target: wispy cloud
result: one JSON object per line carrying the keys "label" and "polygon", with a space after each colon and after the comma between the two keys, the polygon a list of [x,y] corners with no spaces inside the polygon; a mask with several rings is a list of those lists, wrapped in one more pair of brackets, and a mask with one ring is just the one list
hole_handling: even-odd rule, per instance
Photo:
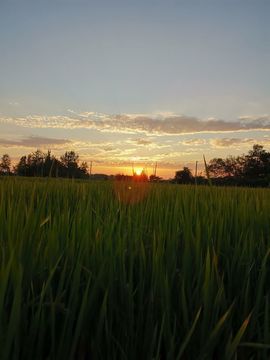
{"label": "wispy cloud", "polygon": [[141,139],[135,139],[131,141],[133,142],[137,145],[141,145],[146,146],[152,144],[152,141],[151,141],[147,139],[139,138]]}
{"label": "wispy cloud", "polygon": [[261,139],[255,138],[222,138],[220,139],[212,139],[210,140],[210,144],[215,148],[221,148],[238,147],[242,147],[246,145],[248,146],[252,146],[253,144],[268,145],[270,144],[270,139],[264,138],[259,138]]}
{"label": "wispy cloud", "polygon": [[129,139],[124,142],[127,146],[131,146],[130,145],[136,148],[140,147],[146,149],[151,150],[156,149],[167,148],[171,146],[167,143],[159,142],[150,140],[149,138],[138,138],[136,139]]}
{"label": "wispy cloud", "polygon": [[159,114],[158,115],[140,116],[129,114],[112,115],[88,112],[78,114],[70,109],[71,116],[45,116],[9,117],[4,117],[0,118],[0,122],[12,123],[22,127],[35,128],[51,128],[74,129],[78,128],[87,129],[94,129],[103,132],[135,134],[158,135],[176,135],[185,134],[210,133],[241,132],[255,130],[270,130],[270,116],[266,115],[258,117],[245,116],[239,118],[234,121],[226,121],[212,118],[205,120],[194,117],[182,115],[176,115],[166,116]]}
{"label": "wispy cloud", "polygon": [[17,107],[20,106],[20,103],[15,101],[11,101],[7,104],[13,107]]}
{"label": "wispy cloud", "polygon": [[197,139],[192,139],[184,140],[178,143],[188,146],[199,146],[207,144],[207,141],[205,139],[195,138]]}
{"label": "wispy cloud", "polygon": [[7,147],[14,147],[35,148],[42,148],[48,146],[52,146],[56,147],[60,145],[66,145],[71,143],[71,141],[66,139],[59,139],[43,137],[34,136],[31,136],[16,140],[1,139],[0,137],[0,146]]}

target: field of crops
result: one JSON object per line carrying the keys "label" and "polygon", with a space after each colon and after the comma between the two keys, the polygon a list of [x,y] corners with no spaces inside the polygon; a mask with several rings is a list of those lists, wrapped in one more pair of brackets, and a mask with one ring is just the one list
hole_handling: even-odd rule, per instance
{"label": "field of crops", "polygon": [[163,184],[84,182],[68,180],[1,178],[0,183],[0,359],[7,359],[226,359],[270,359],[270,190],[182,186]]}

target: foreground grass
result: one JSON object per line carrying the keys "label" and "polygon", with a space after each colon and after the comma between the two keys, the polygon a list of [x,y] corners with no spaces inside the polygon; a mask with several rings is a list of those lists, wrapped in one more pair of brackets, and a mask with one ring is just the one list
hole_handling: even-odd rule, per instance
{"label": "foreground grass", "polygon": [[21,179],[0,179],[0,359],[237,359],[270,359],[270,191],[266,189],[244,189],[163,185],[114,184],[108,183]]}

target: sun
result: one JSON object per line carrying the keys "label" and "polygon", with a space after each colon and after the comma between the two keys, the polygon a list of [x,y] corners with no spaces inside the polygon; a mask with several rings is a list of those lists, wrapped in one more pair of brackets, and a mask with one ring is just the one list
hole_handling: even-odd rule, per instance
{"label": "sun", "polygon": [[139,176],[142,174],[143,170],[142,168],[135,168],[135,173],[138,177]]}

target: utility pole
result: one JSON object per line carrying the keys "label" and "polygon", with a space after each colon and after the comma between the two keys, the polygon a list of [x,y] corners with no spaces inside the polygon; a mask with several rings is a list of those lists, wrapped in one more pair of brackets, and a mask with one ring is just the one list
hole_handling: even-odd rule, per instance
{"label": "utility pole", "polygon": [[89,175],[91,178],[92,172],[92,163],[94,162],[90,161]]}

